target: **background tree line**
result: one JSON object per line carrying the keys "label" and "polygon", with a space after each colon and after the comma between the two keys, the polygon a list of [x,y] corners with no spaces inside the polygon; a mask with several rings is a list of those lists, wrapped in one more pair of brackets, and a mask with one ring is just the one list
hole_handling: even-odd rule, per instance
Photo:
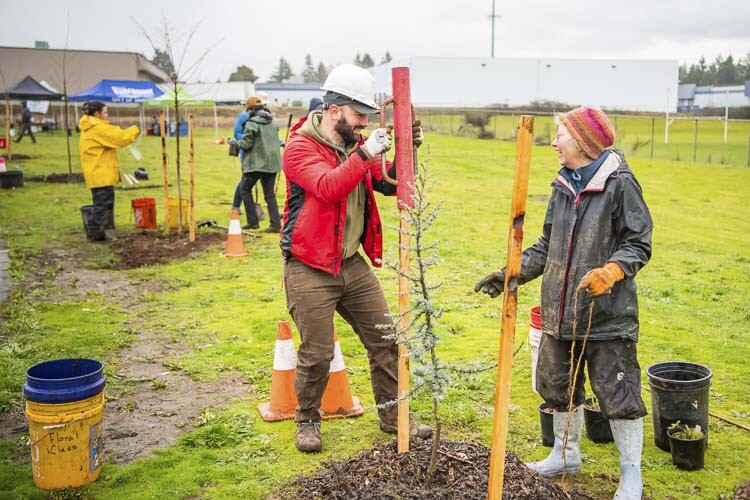
{"label": "background tree line", "polygon": [[722,55],[717,56],[715,60],[711,63],[707,63],[705,57],[701,57],[697,64],[688,65],[684,64],[679,67],[679,79],[680,83],[692,83],[703,86],[714,85],[720,86],[725,85],[742,85],[746,80],[750,80],[750,50],[745,57],[740,58],[736,63],[732,55],[728,55],[725,59]]}
{"label": "background tree line", "polygon": [[[305,83],[321,83],[325,81],[332,67],[321,61],[316,66],[309,52],[305,57],[304,65],[299,74]],[[286,58],[282,56],[269,79],[274,82],[281,82],[292,79],[295,75],[291,65]],[[254,83],[258,78],[251,67],[243,64],[238,66],[229,76],[227,81],[249,81]],[[150,61],[155,65],[169,74],[174,72],[171,62],[165,53],[157,49]],[[357,53],[353,63],[361,67],[368,68],[375,66],[374,58],[368,53]],[[388,63],[393,59],[387,50],[380,61],[381,64]]]}

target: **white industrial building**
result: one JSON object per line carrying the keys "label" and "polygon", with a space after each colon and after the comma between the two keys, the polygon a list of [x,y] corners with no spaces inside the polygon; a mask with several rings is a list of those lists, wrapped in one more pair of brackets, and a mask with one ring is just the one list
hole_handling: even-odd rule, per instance
{"label": "white industrial building", "polygon": [[745,107],[750,106],[750,80],[743,85],[719,86],[698,86],[695,84],[683,84],[679,85],[679,98],[678,107],[679,111],[691,111],[706,108]]}
{"label": "white industrial building", "polygon": [[410,68],[412,103],[418,107],[477,107],[500,106],[522,107],[536,101],[555,101],[572,105],[589,105],[607,109],[660,112],[677,110],[678,62],[674,60],[563,59],[412,57],[377,66],[370,70],[375,77],[377,97],[391,94],[391,67],[405,66]]}
{"label": "white industrial building", "polygon": [[322,98],[324,91],[321,90],[322,83],[270,82],[264,83],[256,83],[255,86],[256,91],[263,91],[268,94],[272,104],[278,106],[300,106],[307,107],[310,100],[314,97]]}

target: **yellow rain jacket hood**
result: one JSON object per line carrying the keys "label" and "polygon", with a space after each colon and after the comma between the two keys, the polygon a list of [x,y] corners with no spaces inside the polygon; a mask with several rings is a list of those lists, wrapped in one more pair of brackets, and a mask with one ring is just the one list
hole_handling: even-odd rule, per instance
{"label": "yellow rain jacket hood", "polygon": [[84,115],[79,122],[79,127],[81,131],[79,146],[82,169],[85,179],[87,188],[95,188],[112,186],[120,182],[119,164],[116,153],[116,148],[123,147],[133,143],[140,133],[138,126],[132,126],[124,130],[117,126],[111,124],[107,121],[90,115]]}

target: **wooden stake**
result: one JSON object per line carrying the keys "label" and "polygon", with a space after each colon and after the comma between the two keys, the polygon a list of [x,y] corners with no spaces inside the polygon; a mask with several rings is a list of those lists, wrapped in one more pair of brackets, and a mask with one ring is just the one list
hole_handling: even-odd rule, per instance
{"label": "wooden stake", "polygon": [[194,116],[190,112],[188,125],[189,127],[189,181],[190,185],[189,196],[189,242],[195,242],[195,227],[194,204],[194,123]]}
{"label": "wooden stake", "polygon": [[[411,128],[413,117],[410,93],[410,83],[409,68],[405,67],[392,68],[392,82],[394,98],[394,116],[395,156],[397,168],[397,194],[400,217],[399,230],[399,329],[403,336],[408,336],[406,330],[410,322],[410,317],[407,313],[410,309],[410,242],[407,206],[413,207],[414,159],[414,148]],[[409,421],[410,403],[408,398],[409,390],[409,350],[405,344],[398,344],[398,429],[397,448],[399,454],[409,452]]]}
{"label": "wooden stake", "polygon": [[[9,161],[12,160],[11,141],[10,128],[11,122],[10,100],[6,94],[5,107],[6,121],[6,154]],[[9,164],[7,168],[11,168]]]}
{"label": "wooden stake", "polygon": [[165,116],[164,112],[160,112],[160,133],[161,137],[162,159],[163,181],[164,198],[165,208],[165,223],[164,234],[169,234],[170,230],[170,211],[169,200],[168,179],[167,158],[166,143]]}
{"label": "wooden stake", "polygon": [[494,418],[488,489],[488,500],[498,500],[502,498],[506,443],[509,418],[509,407],[511,383],[515,326],[517,314],[517,289],[521,266],[523,235],[523,227],[528,189],[528,183],[534,118],[523,114],[520,118],[517,137],[516,166],[510,223],[507,258],[499,357],[495,395]]}

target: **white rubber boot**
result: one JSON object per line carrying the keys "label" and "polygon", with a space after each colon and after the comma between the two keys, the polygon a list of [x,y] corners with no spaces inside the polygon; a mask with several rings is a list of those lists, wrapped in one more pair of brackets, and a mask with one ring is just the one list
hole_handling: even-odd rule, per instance
{"label": "white rubber boot", "polygon": [[619,452],[621,474],[618,488],[614,496],[614,500],[641,500],[643,485],[641,471],[641,460],[643,441],[643,417],[635,420],[625,420],[617,419],[609,421],[615,443]]}
{"label": "white rubber boot", "polygon": [[581,405],[572,412],[565,451],[565,463],[563,463],[563,441],[569,412],[554,412],[553,417],[553,424],[555,439],[553,448],[548,457],[541,461],[526,464],[529,468],[546,477],[560,475],[564,473],[572,475],[581,471],[580,441],[583,424],[583,411]]}

